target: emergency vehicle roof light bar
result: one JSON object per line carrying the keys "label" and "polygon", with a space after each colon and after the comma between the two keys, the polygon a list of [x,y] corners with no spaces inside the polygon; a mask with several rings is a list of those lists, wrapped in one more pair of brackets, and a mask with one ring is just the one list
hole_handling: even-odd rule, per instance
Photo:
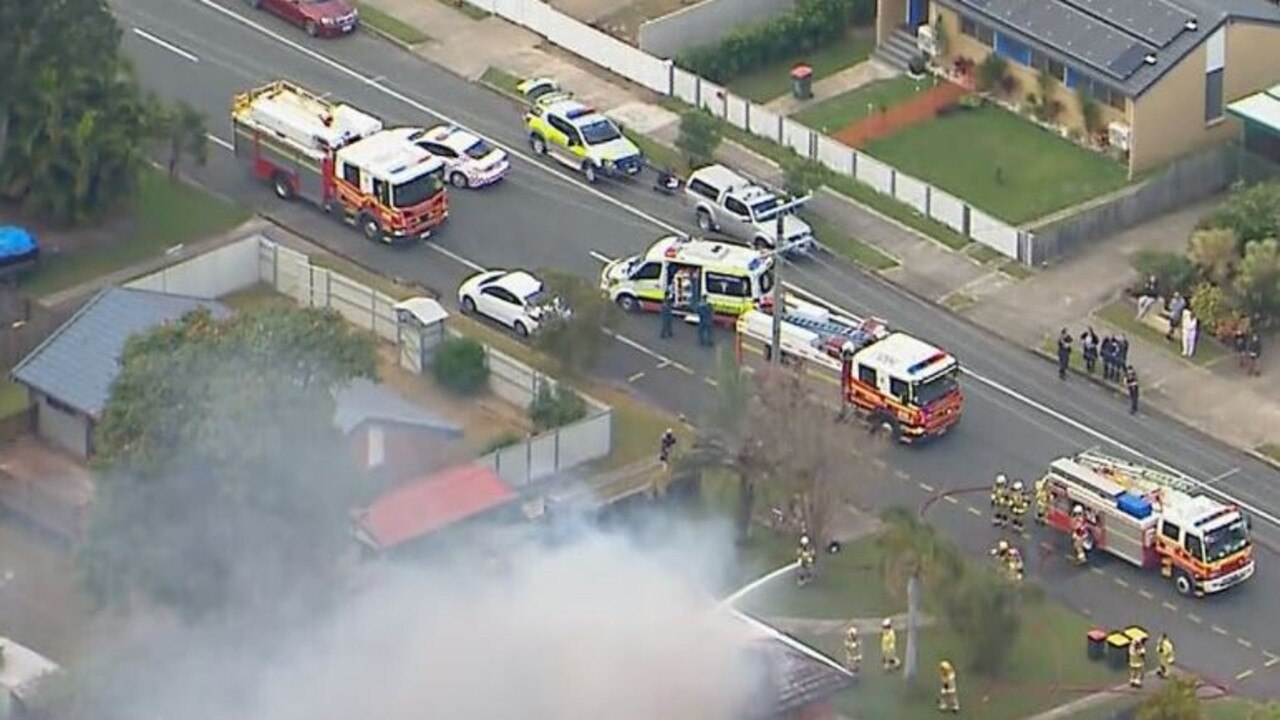
{"label": "emergency vehicle roof light bar", "polygon": [[922,371],[932,365],[944,361],[949,357],[947,353],[942,351],[938,351],[924,360],[914,364],[907,369],[907,373],[912,375]]}

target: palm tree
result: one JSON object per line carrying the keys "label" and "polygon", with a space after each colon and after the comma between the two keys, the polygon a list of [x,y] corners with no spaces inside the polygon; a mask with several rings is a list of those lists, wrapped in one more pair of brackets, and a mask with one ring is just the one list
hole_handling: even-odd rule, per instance
{"label": "palm tree", "polygon": [[154,128],[157,138],[167,145],[167,168],[170,179],[176,179],[180,162],[184,156],[190,156],[200,166],[207,164],[208,152],[208,133],[204,115],[184,101],[179,101],[174,107],[155,107]]}
{"label": "palm tree", "polygon": [[892,592],[901,593],[904,586],[907,600],[907,638],[904,665],[904,675],[908,681],[914,678],[917,668],[919,618],[922,599],[921,594],[925,584],[942,584],[958,582],[963,572],[962,559],[954,547],[938,535],[935,529],[910,510],[894,506],[881,514],[887,528],[878,538],[880,573],[886,585]]}
{"label": "palm tree", "polygon": [[1137,720],[1201,720],[1203,713],[1201,702],[1197,694],[1197,681],[1189,678],[1174,678],[1165,683],[1158,692],[1147,697],[1140,705],[1137,716]]}

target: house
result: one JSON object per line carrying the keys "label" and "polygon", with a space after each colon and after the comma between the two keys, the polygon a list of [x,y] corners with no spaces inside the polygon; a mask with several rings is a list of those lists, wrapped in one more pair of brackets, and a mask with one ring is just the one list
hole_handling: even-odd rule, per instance
{"label": "house", "polygon": [[382,494],[365,510],[355,516],[355,536],[366,549],[377,552],[388,551],[466,521],[477,520],[501,509],[511,507],[518,498],[518,493],[503,481],[491,466],[477,464],[463,464],[404,483]]}
{"label": "house", "polygon": [[176,320],[193,311],[204,308],[223,318],[231,312],[219,302],[151,291],[108,286],[95,296],[16,366],[11,374],[13,380],[27,387],[36,413],[36,433],[41,439],[81,460],[87,460],[92,454],[92,431],[104,408],[126,343],[131,337]]}
{"label": "house", "polygon": [[1242,121],[1244,126],[1243,132],[1245,148],[1254,155],[1264,158],[1275,164],[1280,165],[1280,84],[1232,103],[1228,108],[1228,113]]}
{"label": "house", "polygon": [[10,639],[0,636],[0,720],[24,720],[35,716],[28,708],[26,703],[34,696],[45,679],[62,671],[56,663],[31,649]]}
{"label": "house", "polygon": [[386,483],[396,484],[443,467],[454,461],[462,459],[464,450],[459,443],[464,433],[461,427],[446,421],[422,406],[411,402],[392,390],[362,377],[335,392],[335,424],[351,444],[360,465]]}
{"label": "house", "polygon": [[751,711],[747,720],[835,720],[837,714],[832,702],[833,696],[853,683],[853,676],[834,659],[751,616],[736,610],[729,611],[746,625],[751,640],[753,659],[771,681],[760,686],[759,695],[750,705]]}
{"label": "house", "polygon": [[1053,124],[1083,131],[1082,94],[1092,98],[1097,111],[1096,131],[1109,144],[1127,153],[1131,176],[1159,166],[1186,153],[1236,137],[1241,128],[1225,111],[1229,102],[1269,86],[1280,73],[1280,6],[1273,0],[878,0],[877,40],[882,44],[914,44],[920,26],[928,24],[937,40],[939,66],[950,70],[962,59],[978,66],[993,52],[1006,58],[1017,87],[1012,94],[1021,102],[1038,93],[1041,72],[1052,78],[1051,107],[1059,108]]}

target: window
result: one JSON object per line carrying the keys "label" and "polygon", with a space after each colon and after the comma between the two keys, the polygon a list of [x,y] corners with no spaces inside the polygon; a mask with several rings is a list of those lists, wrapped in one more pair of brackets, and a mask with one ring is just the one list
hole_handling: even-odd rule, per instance
{"label": "window", "polygon": [[1066,82],[1067,75],[1065,66],[1063,63],[1048,59],[1047,68],[1051,75],[1060,82]]}
{"label": "window", "polygon": [[573,135],[573,129],[568,123],[555,116],[548,115],[547,120],[548,122],[553,129],[567,136]]}
{"label": "window", "polygon": [[1161,528],[1161,532],[1166,538],[1175,542],[1179,541],[1181,533],[1180,527],[1178,525],[1165,521]]}
{"label": "window", "polygon": [[1204,560],[1203,547],[1200,538],[1188,533],[1184,540],[1184,547],[1193,558],[1199,560]]}
{"label": "window", "polygon": [[631,279],[636,280],[658,280],[661,275],[661,264],[656,262],[649,262],[642,265],[632,274]]}
{"label": "window", "polygon": [[747,206],[741,201],[734,198],[726,198],[724,204],[726,209],[731,213],[744,218],[749,217],[749,212]]}
{"label": "window", "polygon": [[359,168],[348,163],[344,163],[343,170],[343,178],[348,182],[358,187],[360,186],[361,174]]}
{"label": "window", "polygon": [[874,387],[877,386],[877,375],[876,370],[865,365],[858,365],[858,380]]}
{"label": "window", "polygon": [[367,434],[368,449],[367,456],[367,468],[372,469],[380,467],[385,463],[385,436],[383,427],[376,424],[372,424],[368,427]]}
{"label": "window", "polygon": [[962,34],[971,37],[976,37],[977,31],[977,27],[975,21],[968,17],[961,17],[960,30]]}
{"label": "window", "polygon": [[385,181],[380,179],[374,178],[372,182],[373,192],[376,198],[384,205],[390,206],[391,202],[389,188],[389,184]]}
{"label": "window", "polygon": [[1039,51],[1032,51],[1031,58],[1031,67],[1039,71],[1044,71],[1048,69],[1050,61],[1048,57],[1043,53]]}
{"label": "window", "polygon": [[980,42],[988,46],[994,46],[995,42],[995,34],[993,29],[989,26],[977,24],[976,30],[977,30],[975,38]]}
{"label": "window", "polygon": [[1205,77],[1205,122],[1213,122],[1223,118],[1223,69],[1220,68],[1207,73]]}
{"label": "window", "polygon": [[485,294],[493,297],[505,303],[513,305],[521,305],[520,301],[513,293],[503,288],[489,287],[481,291]]}
{"label": "window", "polygon": [[1003,33],[995,34],[994,50],[1000,55],[1005,57],[1014,62],[1024,65],[1030,65],[1032,61],[1032,53],[1029,47]]}
{"label": "window", "polygon": [[745,277],[709,272],[705,272],[705,279],[707,291],[714,294],[733,297],[750,297],[750,286],[748,281]]}
{"label": "window", "polygon": [[450,158],[456,158],[459,154],[448,147],[438,143],[428,143],[423,146],[428,152],[439,157]]}
{"label": "window", "polygon": [[696,179],[688,184],[688,190],[698,195],[712,201],[716,201],[719,197],[719,193],[716,189],[706,182],[700,179]]}
{"label": "window", "polygon": [[896,378],[891,378],[890,383],[890,394],[901,402],[906,403],[909,401],[909,386],[907,382]]}

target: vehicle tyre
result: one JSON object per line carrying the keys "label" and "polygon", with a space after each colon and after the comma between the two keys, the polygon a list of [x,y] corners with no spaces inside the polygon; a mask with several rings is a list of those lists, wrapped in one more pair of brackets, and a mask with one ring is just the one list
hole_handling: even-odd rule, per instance
{"label": "vehicle tyre", "polygon": [[470,185],[468,177],[463,172],[455,172],[451,174],[449,179],[451,184],[456,188],[461,189],[467,189]]}
{"label": "vehicle tyre", "polygon": [[589,183],[595,183],[597,179],[597,175],[594,163],[587,162],[582,165],[582,170],[585,180]]}
{"label": "vehicle tyre", "polygon": [[277,172],[272,177],[272,185],[275,195],[282,200],[288,201],[294,199],[294,192],[292,182],[288,175],[282,172]]}
{"label": "vehicle tyre", "polygon": [[530,333],[528,328],[522,321],[517,321],[514,325],[514,332],[521,338],[528,338]]}
{"label": "vehicle tyre", "polygon": [[873,433],[879,435],[884,438],[896,442],[901,440],[901,428],[897,421],[891,416],[882,412],[874,414],[871,418],[871,429]]}
{"label": "vehicle tyre", "polygon": [[319,29],[318,25],[313,21],[307,21],[304,25],[304,30],[308,36],[312,37],[316,37],[318,35]]}
{"label": "vehicle tyre", "polygon": [[471,296],[464,296],[461,303],[463,314],[474,314],[476,310],[475,302]]}
{"label": "vehicle tyre", "polygon": [[362,232],[366,239],[372,242],[378,242],[382,240],[383,232],[376,218],[366,212],[360,216],[360,224]]}
{"label": "vehicle tyre", "polygon": [[629,294],[622,294],[617,297],[615,301],[618,306],[625,312],[632,313],[639,310],[639,304],[637,298]]}
{"label": "vehicle tyre", "polygon": [[1195,587],[1192,578],[1184,571],[1179,570],[1175,572],[1173,581],[1174,587],[1178,594],[1184,596],[1191,596],[1194,592]]}
{"label": "vehicle tyre", "polygon": [[712,233],[715,229],[715,225],[709,212],[703,209],[699,209],[696,214],[697,224],[700,230],[704,233]]}
{"label": "vehicle tyre", "polygon": [[530,141],[531,147],[534,153],[539,155],[543,155],[547,153],[547,147],[546,142],[539,134],[532,134],[530,137]]}

